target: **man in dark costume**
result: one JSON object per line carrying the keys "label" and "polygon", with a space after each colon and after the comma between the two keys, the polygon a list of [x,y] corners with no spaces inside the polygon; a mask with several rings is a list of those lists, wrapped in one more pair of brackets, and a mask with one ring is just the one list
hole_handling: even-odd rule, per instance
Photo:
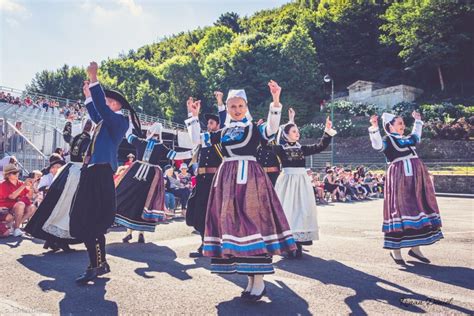
{"label": "man in dark costume", "polygon": [[[200,234],[202,239],[204,238],[205,222],[208,199],[211,189],[212,180],[222,161],[221,145],[214,145],[209,147],[200,147],[196,153],[198,165],[196,180],[196,185],[188,201],[188,207],[186,217],[186,222],[189,226],[193,226]],[[207,123],[207,132],[214,132],[222,128],[226,118],[226,112],[225,107],[222,101],[223,94],[220,92],[215,92],[219,112],[219,116],[214,114],[205,114],[204,116]],[[190,253],[190,257],[202,257],[202,243],[196,252]]]}
{"label": "man in dark costume", "polygon": [[87,249],[90,261],[90,265],[83,274],[76,279],[76,283],[83,284],[111,271],[105,257],[105,234],[114,221],[116,206],[115,188],[113,179],[113,175],[118,165],[118,148],[129,127],[129,119],[122,114],[121,109],[128,109],[131,113],[132,121],[136,127],[138,120],[135,113],[123,95],[116,91],[103,90],[97,79],[98,66],[96,62],[91,62],[87,69],[89,81],[84,83],[83,91],[86,97],[85,104],[91,119],[97,124],[90,144],[87,151],[81,173],[78,187],[71,206],[70,232],[72,237],[83,240]]}

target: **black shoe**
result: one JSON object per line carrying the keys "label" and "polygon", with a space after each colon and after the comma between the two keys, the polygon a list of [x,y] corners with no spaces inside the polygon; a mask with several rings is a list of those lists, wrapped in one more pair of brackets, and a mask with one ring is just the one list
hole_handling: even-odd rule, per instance
{"label": "black shoe", "polygon": [[139,243],[145,243],[144,234],[140,233],[139,235],[138,242]]}
{"label": "black shoe", "polygon": [[303,256],[303,249],[301,245],[297,245],[297,249],[295,253],[295,258],[301,259]]}
{"label": "black shoe", "polygon": [[106,262],[104,262],[99,266],[98,271],[98,275],[103,275],[109,273],[111,270],[109,264]]}
{"label": "black shoe", "polygon": [[67,244],[64,244],[59,247],[64,251],[62,252],[68,253],[75,252],[75,249],[69,248],[71,247]]}
{"label": "black shoe", "polygon": [[202,250],[203,252],[202,244],[197,250],[196,252],[191,252],[189,255],[189,257],[194,258],[203,257],[203,255]]}
{"label": "black shoe", "polygon": [[428,259],[424,257],[422,257],[416,254],[414,251],[410,250],[409,249],[408,255],[409,255],[417,259],[422,262],[426,263],[430,263],[432,262]]}
{"label": "black shoe", "polygon": [[402,259],[396,259],[390,251],[390,255],[391,257],[395,262],[396,264],[401,265],[405,265],[405,261]]}
{"label": "black shoe", "polygon": [[260,300],[261,300],[261,299],[266,293],[266,289],[265,287],[260,295],[254,295],[250,294],[247,296],[246,297],[247,300],[256,302]]}
{"label": "black shoe", "polygon": [[99,272],[100,267],[95,267],[97,268],[89,268],[81,275],[74,281],[79,284],[85,284],[95,279],[100,275]]}
{"label": "black shoe", "polygon": [[132,235],[130,234],[129,234],[122,239],[123,243],[127,243],[132,239]]}
{"label": "black shoe", "polygon": [[247,297],[251,294],[250,293],[249,291],[245,291],[245,290],[241,292],[241,298],[249,298]]}

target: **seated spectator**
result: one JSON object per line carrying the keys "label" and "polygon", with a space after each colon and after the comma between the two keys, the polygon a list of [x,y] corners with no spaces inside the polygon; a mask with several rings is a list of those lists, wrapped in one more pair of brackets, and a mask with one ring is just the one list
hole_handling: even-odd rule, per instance
{"label": "seated spectator", "polygon": [[119,167],[114,175],[114,181],[116,188],[122,178],[122,176],[128,168],[130,166],[124,165]]}
{"label": "seated spectator", "polygon": [[190,195],[192,191],[191,175],[188,171],[188,167],[186,163],[181,163],[180,168],[180,173],[177,174],[176,177],[177,180],[176,187],[174,191],[176,196],[180,198],[182,209],[182,214],[184,217],[186,216],[187,204]]}
{"label": "seated spectator", "polygon": [[342,199],[342,194],[339,188],[339,186],[337,182],[336,183],[336,178],[334,174],[334,170],[328,168],[326,172],[328,172],[327,173],[324,178],[324,189],[330,193],[332,201],[338,201],[338,195],[340,199],[341,197]]}
{"label": "seated spectator", "polygon": [[132,165],[135,159],[135,155],[131,153],[127,155],[127,159],[128,159],[124,164],[125,166],[129,166]]}
{"label": "seated spectator", "polygon": [[32,216],[36,210],[36,207],[31,203],[32,191],[32,183],[31,179],[27,179],[24,183],[18,179],[20,171],[17,166],[13,164],[10,164],[5,166],[3,171],[5,180],[4,182],[0,183],[0,209],[3,214],[8,213],[14,217],[13,230],[13,236],[18,237],[23,235],[23,232],[20,228],[21,224]]}
{"label": "seated spectator", "polygon": [[3,169],[6,165],[11,164],[18,165],[18,162],[15,156],[6,156],[0,160],[0,181],[3,181]]}
{"label": "seated spectator", "polygon": [[38,185],[38,190],[43,192],[47,192],[47,191],[51,185],[55,176],[60,168],[66,164],[66,163],[59,154],[53,153],[49,159],[50,163],[49,165],[46,169]]}
{"label": "seated spectator", "polygon": [[317,198],[317,201],[321,204],[327,205],[328,203],[325,198],[324,195],[324,184],[321,182],[319,173],[315,173],[317,174],[313,174],[311,181],[312,183],[313,189]]}
{"label": "seated spectator", "polygon": [[173,216],[175,215],[176,202],[175,198],[174,193],[171,187],[171,182],[169,178],[174,176],[174,168],[170,165],[166,165],[164,168],[165,193],[165,204],[166,210],[165,212],[168,217]]}
{"label": "seated spectator", "polygon": [[32,192],[33,190],[32,201],[33,203],[37,208],[43,199],[43,193],[39,191],[38,186],[39,186],[39,182],[41,178],[43,175],[41,171],[37,170],[33,170],[29,175],[28,178],[32,179]]}

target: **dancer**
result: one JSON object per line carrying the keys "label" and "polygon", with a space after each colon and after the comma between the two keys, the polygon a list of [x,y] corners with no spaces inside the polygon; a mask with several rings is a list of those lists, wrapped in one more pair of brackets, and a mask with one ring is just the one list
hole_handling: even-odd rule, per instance
{"label": "dancer", "polygon": [[80,176],[78,187],[72,202],[71,208],[70,231],[71,236],[84,241],[89,255],[90,265],[83,274],[76,279],[77,283],[84,284],[100,275],[110,272],[110,268],[106,260],[105,245],[105,233],[114,221],[116,208],[115,201],[115,189],[113,176],[118,164],[117,158],[118,148],[129,127],[128,119],[122,113],[120,109],[124,108],[130,111],[136,130],[140,131],[136,114],[123,95],[115,91],[103,90],[97,79],[98,66],[96,62],[91,62],[87,69],[90,82],[85,82],[83,88],[86,99],[85,104],[90,117],[97,125],[90,145],[87,150]]}
{"label": "dancer", "polygon": [[[280,135],[281,141],[285,144],[272,146],[272,150],[277,154],[282,163],[282,172],[278,178],[275,186],[275,190],[281,202],[297,246],[296,252],[289,255],[289,258],[302,258],[303,245],[312,245],[313,240],[319,240],[316,201],[310,177],[308,177],[305,165],[305,157],[311,155],[321,152],[330,144],[332,137],[337,133],[332,128],[332,123],[327,117],[324,133],[318,144],[302,145],[299,143],[300,135],[299,130],[294,121],[286,124],[280,130]],[[289,113],[290,117],[294,116],[294,110],[290,108]]]}
{"label": "dancer", "polygon": [[163,173],[158,163],[163,160],[168,159],[192,159],[192,151],[178,152],[171,150],[163,144],[162,135],[163,125],[159,123],[155,123],[148,129],[146,139],[133,135],[130,127],[127,133],[127,141],[136,148],[137,160],[124,172],[121,175],[117,181],[116,189],[117,203],[117,212],[114,222],[127,228],[126,236],[121,240],[127,244],[132,238],[132,234],[133,230],[139,230],[138,243],[145,243],[144,234],[145,231],[154,232],[156,224],[165,220],[165,211],[164,198],[165,191]]}
{"label": "dancer", "polygon": [[63,139],[70,144],[70,151],[69,151],[71,162],[68,163],[58,171],[44,199],[39,206],[35,214],[24,229],[32,236],[39,239],[45,240],[44,249],[51,249],[54,253],[60,249],[66,252],[73,251],[68,245],[82,242],[80,240],[76,240],[71,236],[69,231],[71,203],[79,182],[80,171],[85,154],[91,140],[90,133],[92,129],[92,120],[86,120],[83,129],[81,133],[73,137],[72,134],[72,120],[70,119],[66,124],[63,131]]}
{"label": "dancer", "polygon": [[419,247],[423,245],[430,245],[443,238],[441,230],[441,220],[433,185],[427,169],[416,153],[416,145],[420,142],[423,124],[420,114],[415,111],[411,114],[415,120],[412,133],[408,136],[404,136],[405,124],[401,117],[386,113],[382,115],[383,125],[386,135],[382,139],[378,126],[378,118],[375,114],[370,120],[369,134],[373,148],[384,153],[389,165],[386,175],[386,182],[384,196],[384,220],[382,229],[384,233],[384,249],[391,249],[391,256],[397,264],[405,264],[401,252],[401,248],[411,248],[407,254],[425,263],[431,262],[423,254]]}
{"label": "dancer", "polygon": [[213,144],[222,144],[224,159],[213,180],[207,211],[203,252],[205,256],[212,257],[211,263],[212,273],[238,273],[248,275],[248,284],[241,297],[255,301],[259,300],[266,294],[263,275],[274,273],[272,262],[272,255],[295,250],[295,243],[281,205],[270,180],[256,160],[257,147],[262,139],[268,140],[277,132],[281,114],[280,94],[281,89],[275,81],[269,81],[269,86],[274,101],[270,106],[267,123],[258,126],[248,119],[247,97],[244,90],[230,90],[227,99],[227,111],[230,116],[229,122],[222,131],[200,134],[198,115],[201,101],[188,100],[188,109],[192,117],[186,121],[193,142],[207,148]]}
{"label": "dancer", "polygon": [[[211,190],[212,181],[216,172],[222,161],[222,149],[220,144],[214,144],[208,147],[198,146],[198,157],[197,161],[199,166],[196,178],[196,185],[188,201],[188,207],[186,219],[187,224],[194,227],[201,235],[202,243],[204,239],[205,224],[208,201]],[[219,112],[219,116],[212,114],[205,114],[204,116],[207,122],[207,132],[211,133],[217,131],[222,127],[226,117],[226,111],[223,102],[223,93],[216,90],[215,95]],[[190,257],[202,257],[203,242],[195,252],[189,253]]]}

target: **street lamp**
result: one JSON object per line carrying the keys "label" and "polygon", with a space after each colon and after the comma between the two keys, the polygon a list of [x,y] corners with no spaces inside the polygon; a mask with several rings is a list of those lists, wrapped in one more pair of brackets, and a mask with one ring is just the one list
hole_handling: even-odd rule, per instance
{"label": "street lamp", "polygon": [[[334,103],[333,105],[334,99],[334,81],[330,75],[328,74],[326,74],[323,79],[325,81],[324,82],[328,83],[331,82],[331,122],[334,122]],[[335,165],[334,164],[334,138],[332,138],[331,141],[331,166]]]}

